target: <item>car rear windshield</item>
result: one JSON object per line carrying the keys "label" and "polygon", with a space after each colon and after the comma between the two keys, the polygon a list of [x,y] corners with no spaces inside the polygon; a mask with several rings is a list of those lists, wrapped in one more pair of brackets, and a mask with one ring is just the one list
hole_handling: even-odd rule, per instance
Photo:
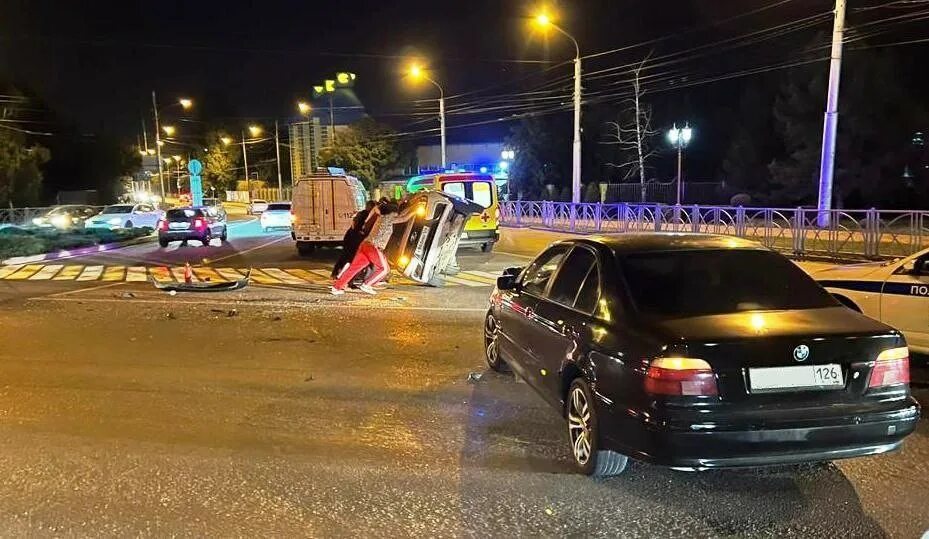
{"label": "car rear windshield", "polygon": [[186,209],[171,209],[167,211],[166,216],[168,220],[173,221],[185,221],[196,216],[200,215],[200,211],[198,210],[188,208]]}
{"label": "car rear windshield", "polygon": [[621,259],[622,270],[631,296],[640,313],[673,318],[719,314],[755,310],[781,310],[821,308],[838,305],[831,296],[797,266],[782,256],[770,251],[733,249],[642,253],[625,255]]}
{"label": "car rear windshield", "polygon": [[290,211],[292,205],[288,203],[273,203],[268,205],[267,211]]}
{"label": "car rear windshield", "polygon": [[102,214],[121,214],[130,213],[134,207],[130,205],[115,205],[113,206],[109,206],[103,209]]}

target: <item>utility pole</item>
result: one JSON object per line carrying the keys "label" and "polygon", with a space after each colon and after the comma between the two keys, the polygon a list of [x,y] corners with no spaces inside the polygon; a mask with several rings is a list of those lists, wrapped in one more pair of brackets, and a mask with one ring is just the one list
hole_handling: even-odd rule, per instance
{"label": "utility pole", "polygon": [[439,106],[440,112],[441,158],[443,173],[447,168],[447,156],[446,133],[446,120],[444,90],[439,86],[440,92]]}
{"label": "utility pole", "polygon": [[[581,58],[578,46],[576,57],[574,61],[574,132],[573,149],[572,172],[572,202],[577,203],[581,202],[581,74]],[[574,45],[577,47],[576,40]]]}
{"label": "utility pole", "polygon": [[278,122],[279,121],[275,120],[275,144],[277,167],[278,183],[278,187],[279,191],[278,196],[282,199],[283,197],[282,178],[280,158],[279,131]]}
{"label": "utility pole", "polygon": [[155,91],[153,89],[152,94],[152,100],[154,115],[154,123],[156,138],[156,147],[158,166],[158,170],[162,203],[164,203],[165,195],[165,185],[163,175],[163,166],[161,150],[160,125],[159,123],[158,110]]}
{"label": "utility pole", "polygon": [[243,156],[244,169],[246,180],[246,184],[248,201],[251,202],[250,187],[250,178],[248,170],[247,154],[246,149],[246,141],[244,131],[243,129],[241,132],[241,140]]}
{"label": "utility pole", "polygon": [[843,47],[844,24],[846,11],[846,0],[836,0],[827,100],[824,123],[818,198],[818,208],[817,223],[819,227],[827,227],[830,223],[830,212],[832,204],[835,154],[838,118],[838,105]]}

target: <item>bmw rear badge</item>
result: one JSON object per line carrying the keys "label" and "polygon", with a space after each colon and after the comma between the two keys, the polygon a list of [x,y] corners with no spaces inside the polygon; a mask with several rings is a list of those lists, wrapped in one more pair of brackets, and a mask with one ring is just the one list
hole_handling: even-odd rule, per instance
{"label": "bmw rear badge", "polygon": [[793,351],[793,357],[796,361],[800,362],[804,361],[809,358],[810,352],[810,348],[806,345],[798,345]]}

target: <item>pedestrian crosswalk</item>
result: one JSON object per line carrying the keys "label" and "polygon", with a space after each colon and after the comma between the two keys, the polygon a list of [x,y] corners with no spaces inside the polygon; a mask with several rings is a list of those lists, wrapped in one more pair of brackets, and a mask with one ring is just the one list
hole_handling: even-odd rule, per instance
{"label": "pedestrian crosswalk", "polygon": [[[156,281],[161,283],[184,282],[184,266],[153,266],[33,264],[0,266],[0,280],[17,281],[66,281],[89,282],[141,282]],[[251,281],[258,284],[275,285],[325,285],[331,282],[329,269],[251,268]],[[445,286],[476,287],[491,287],[496,281],[497,274],[478,270],[460,271],[455,276],[445,276]],[[193,281],[208,282],[235,281],[242,278],[250,270],[246,268],[233,268],[193,267]],[[419,284],[411,280],[395,274],[391,279],[392,284],[407,285]]]}

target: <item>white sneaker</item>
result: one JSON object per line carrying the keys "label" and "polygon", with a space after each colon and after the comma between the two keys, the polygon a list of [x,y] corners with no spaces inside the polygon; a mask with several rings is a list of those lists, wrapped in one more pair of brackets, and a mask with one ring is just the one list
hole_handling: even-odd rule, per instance
{"label": "white sneaker", "polygon": [[371,295],[375,295],[378,293],[372,287],[366,284],[362,284],[357,288],[361,291],[367,294]]}
{"label": "white sneaker", "polygon": [[330,294],[335,296],[342,295],[346,292],[345,291],[340,289],[336,288],[334,286],[330,288]]}

